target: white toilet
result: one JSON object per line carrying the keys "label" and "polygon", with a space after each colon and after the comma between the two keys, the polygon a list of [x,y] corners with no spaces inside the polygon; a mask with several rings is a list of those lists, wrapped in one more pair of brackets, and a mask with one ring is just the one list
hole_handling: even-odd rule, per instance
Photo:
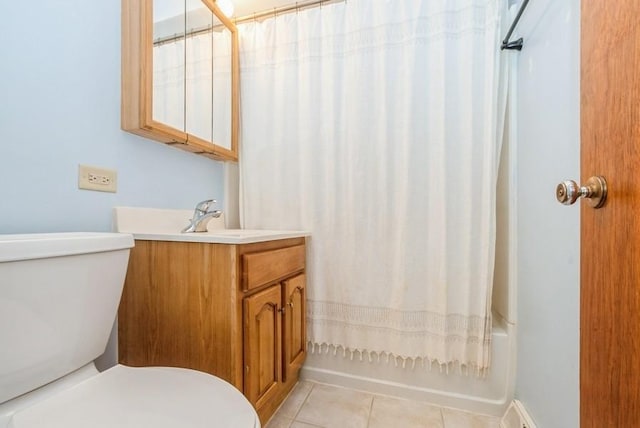
{"label": "white toilet", "polygon": [[133,368],[118,365],[99,374],[92,361],[103,353],[116,315],[133,240],[131,235],[110,233],[53,233],[55,234],[0,235],[0,428],[57,428],[134,427],[138,428],[193,427],[260,428],[260,422],[254,409],[240,392],[224,381],[208,374],[191,370],[165,367]]}

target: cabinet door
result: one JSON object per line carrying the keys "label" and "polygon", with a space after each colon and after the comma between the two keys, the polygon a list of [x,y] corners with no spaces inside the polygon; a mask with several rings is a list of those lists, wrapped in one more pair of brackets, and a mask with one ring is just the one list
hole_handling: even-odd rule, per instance
{"label": "cabinet door", "polygon": [[305,300],[306,302],[305,287],[306,280],[304,273],[283,282],[283,289],[284,325],[283,346],[284,358],[283,362],[284,366],[284,371],[283,380],[285,381],[296,375],[303,363],[306,355],[306,327]]}
{"label": "cabinet door", "polygon": [[245,395],[256,408],[260,408],[264,402],[269,401],[273,395],[277,394],[279,382],[281,378],[281,315],[280,311],[281,305],[281,288],[278,284],[263,291],[244,299],[244,354],[245,368],[244,389]]}

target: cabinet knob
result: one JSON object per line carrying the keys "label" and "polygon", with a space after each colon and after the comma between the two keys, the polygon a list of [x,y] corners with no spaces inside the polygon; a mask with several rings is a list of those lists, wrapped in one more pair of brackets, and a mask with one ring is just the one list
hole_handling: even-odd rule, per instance
{"label": "cabinet knob", "polygon": [[294,307],[294,305],[293,301],[291,301],[287,304],[292,308]]}
{"label": "cabinet knob", "polygon": [[278,312],[282,314],[284,314],[286,309],[284,308],[286,307],[281,307],[283,308],[278,309]]}

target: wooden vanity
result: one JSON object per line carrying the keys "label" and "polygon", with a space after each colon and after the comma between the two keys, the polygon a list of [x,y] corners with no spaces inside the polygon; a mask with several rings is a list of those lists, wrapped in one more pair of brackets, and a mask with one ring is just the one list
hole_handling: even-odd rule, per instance
{"label": "wooden vanity", "polygon": [[131,366],[167,366],[191,368],[213,374],[231,383],[241,391],[256,408],[262,422],[266,423],[297,381],[299,370],[306,356],[305,317],[305,237],[298,237],[241,244],[147,240],[137,238],[132,250],[118,317],[119,363]]}

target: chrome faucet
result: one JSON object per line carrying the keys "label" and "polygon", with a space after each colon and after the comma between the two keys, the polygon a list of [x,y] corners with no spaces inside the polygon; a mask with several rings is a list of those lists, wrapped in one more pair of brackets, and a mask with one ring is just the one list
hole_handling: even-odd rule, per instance
{"label": "chrome faucet", "polygon": [[207,232],[207,225],[210,219],[220,217],[223,211],[217,210],[209,211],[210,206],[217,202],[214,200],[206,200],[198,203],[195,208],[193,217],[190,221],[190,224],[181,231],[182,233],[203,232]]}

